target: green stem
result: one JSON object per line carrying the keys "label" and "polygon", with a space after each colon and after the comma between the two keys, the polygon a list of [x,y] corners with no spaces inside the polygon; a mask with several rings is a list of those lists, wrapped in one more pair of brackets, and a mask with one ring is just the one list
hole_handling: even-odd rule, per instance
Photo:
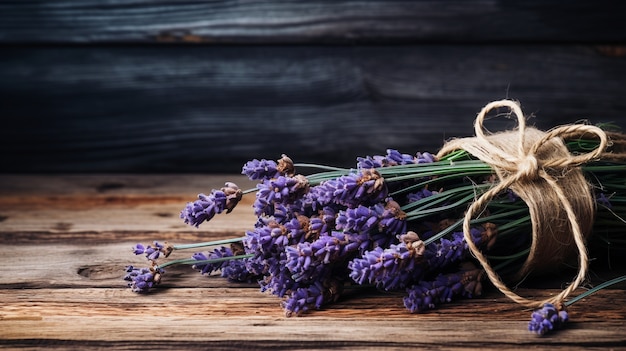
{"label": "green stem", "polygon": [[566,302],[565,301],[565,306],[567,306],[571,305],[584,298],[600,290],[610,286],[621,282],[626,281],[626,275],[624,275],[605,282],[577,296]]}
{"label": "green stem", "polygon": [[348,169],[324,165],[315,164],[303,163],[297,163],[293,165],[296,167],[311,168],[324,170],[333,171],[347,172],[350,170]]}
{"label": "green stem", "polygon": [[454,203],[430,209],[424,209],[422,208],[414,210],[408,213],[407,214],[406,221],[411,221],[419,219],[435,213],[440,213],[445,210],[452,209],[467,203],[467,202],[475,197],[475,194],[471,194]]}
{"label": "green stem", "polygon": [[221,240],[207,242],[188,244],[178,245],[174,245],[173,248],[175,250],[180,250],[191,249],[210,246],[214,246],[228,244],[237,242],[241,242],[244,238],[245,237],[240,237],[236,238],[232,238]]}
{"label": "green stem", "polygon": [[218,258],[205,260],[187,259],[179,259],[166,262],[157,266],[159,268],[164,268],[169,266],[182,264],[187,265],[199,264],[197,265],[216,263],[233,260],[241,259],[250,258],[254,256],[254,254],[246,254],[244,255],[240,255]]}

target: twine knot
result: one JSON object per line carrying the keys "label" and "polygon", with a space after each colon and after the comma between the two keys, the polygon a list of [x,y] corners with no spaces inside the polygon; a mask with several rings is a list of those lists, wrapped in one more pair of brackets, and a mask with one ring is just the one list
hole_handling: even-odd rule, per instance
{"label": "twine knot", "polygon": [[[482,265],[490,280],[501,292],[514,301],[529,307],[540,307],[545,303],[561,304],[567,296],[583,282],[587,274],[588,260],[584,238],[591,230],[595,213],[594,198],[579,165],[599,158],[608,146],[608,138],[600,128],[587,125],[568,125],[545,132],[532,128],[526,128],[524,116],[518,104],[508,99],[488,103],[478,115],[475,122],[475,137],[451,140],[438,152],[437,159],[454,150],[463,149],[491,166],[499,178],[499,182],[476,199],[469,207],[464,217],[463,228],[466,241],[471,252]],[[520,279],[534,270],[550,269],[561,264],[569,254],[578,252],[579,266],[578,275],[570,285],[556,296],[539,302],[523,298],[510,290],[503,282],[471,239],[470,232],[470,222],[475,214],[485,207],[491,199],[509,187],[528,205],[532,226],[532,243],[528,258],[518,273]],[[507,107],[518,119],[518,130],[485,135],[483,124],[486,114],[494,108]],[[572,155],[563,142],[564,138],[583,135],[591,134],[599,138],[598,147],[585,154]]]}
{"label": "twine knot", "polygon": [[537,158],[532,155],[528,155],[522,159],[518,167],[518,174],[520,178],[524,178],[530,180],[534,180],[539,176],[538,173],[539,168]]}

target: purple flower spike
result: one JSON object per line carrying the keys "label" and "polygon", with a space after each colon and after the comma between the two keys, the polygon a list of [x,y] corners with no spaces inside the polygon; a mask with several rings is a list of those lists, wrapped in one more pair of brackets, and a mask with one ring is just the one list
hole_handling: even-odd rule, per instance
{"label": "purple flower spike", "polygon": [[138,269],[131,266],[127,266],[126,269],[127,273],[123,279],[129,281],[128,286],[133,292],[140,293],[146,293],[155,286],[161,282],[161,278],[165,271],[162,269],[157,267],[143,268]]}
{"label": "purple flower spike", "polygon": [[[468,246],[465,240],[463,232],[455,232],[451,234],[451,240],[449,239],[443,238],[438,241],[427,246],[424,256],[428,262],[429,269],[432,270],[439,268],[448,266],[465,258],[469,252]],[[483,232],[477,228],[471,228],[470,234],[475,244],[479,246],[483,243]]]}
{"label": "purple flower spike", "polygon": [[184,222],[193,226],[197,227],[205,221],[208,221],[213,218],[216,214],[220,213],[225,209],[226,197],[224,193],[219,191],[214,190],[210,195],[200,194],[198,196],[198,200],[192,203],[188,203],[186,207],[182,211],[180,215]]}
{"label": "purple flower spike", "polygon": [[416,155],[416,163],[420,164],[427,163],[432,163],[436,161],[436,160],[435,156],[427,152],[422,153],[418,152]]}
{"label": "purple flower spike", "polygon": [[350,277],[359,284],[372,283],[385,290],[392,290],[404,287],[413,282],[423,275],[424,269],[422,258],[424,251],[424,247],[423,243],[414,231],[403,235],[403,242],[397,245],[391,245],[385,249],[377,247],[370,251],[364,252],[361,258],[356,258],[349,262],[348,267],[350,270]]}
{"label": "purple flower spike", "polygon": [[568,313],[564,310],[559,311],[553,304],[546,303],[542,308],[532,313],[531,320],[528,325],[528,330],[537,334],[543,335],[553,330],[560,329],[568,319]]}
{"label": "purple flower spike", "polygon": [[381,204],[376,204],[370,208],[360,205],[355,208],[349,208],[345,211],[340,211],[336,221],[336,227],[337,229],[361,234],[362,233],[366,234],[373,230],[378,228],[379,218],[382,214],[384,210],[384,206]]}
{"label": "purple flower spike", "polygon": [[[235,260],[231,260],[212,263],[201,263],[192,265],[192,268],[199,271],[203,275],[209,275],[215,271],[221,271],[221,276],[234,281],[249,281],[253,275],[246,268],[245,262],[240,259]],[[207,255],[201,252],[196,253],[191,256],[194,260],[202,261],[235,256],[233,252],[230,248],[222,246],[222,247],[213,250]]]}
{"label": "purple flower spike", "polygon": [[326,181],[321,184],[313,190],[314,194],[314,199],[321,207],[333,203],[351,208],[358,207],[359,205],[368,206],[381,202],[388,196],[388,189],[383,177],[375,169],[363,169],[358,173],[354,173]]}
{"label": "purple flower spike", "polygon": [[313,307],[319,310],[324,302],[324,289],[321,284],[321,283],[317,282],[314,284],[304,288],[299,288],[294,291],[289,298],[288,298],[282,303],[287,317],[291,317],[293,315],[300,315]]}
{"label": "purple flower spike", "polygon": [[297,175],[293,177],[281,176],[274,179],[267,180],[257,185],[258,190],[256,195],[256,199],[254,205],[255,215],[259,216],[264,215],[274,215],[275,204],[287,205],[300,198],[309,191],[309,184],[307,178],[301,175]]}
{"label": "purple flower spike", "polygon": [[141,244],[136,244],[132,249],[136,255],[145,254],[146,258],[151,261],[155,261],[162,255],[167,258],[174,249],[174,247],[166,242],[162,244],[154,240],[153,245],[149,245],[145,247]]}
{"label": "purple flower spike", "polygon": [[450,302],[454,297],[459,296],[470,298],[482,294],[482,281],[484,278],[484,272],[476,268],[473,264],[466,262],[458,272],[447,274],[440,274],[432,281],[421,281],[407,289],[408,295],[404,299],[405,306],[410,312],[415,313],[424,311],[430,309],[436,308],[438,304]]}
{"label": "purple flower spike", "polygon": [[388,200],[381,215],[379,225],[381,232],[383,232],[393,236],[401,234],[406,232],[406,213],[402,211],[400,205],[396,202],[392,200]]}
{"label": "purple flower spike", "polygon": [[246,175],[249,179],[254,180],[268,180],[276,177],[280,174],[277,168],[277,163],[273,161],[263,159],[259,160],[255,159],[248,162],[243,166],[242,170],[242,174]]}
{"label": "purple flower spike", "polygon": [[361,157],[357,158],[357,167],[360,169],[370,169],[374,168],[395,166],[399,165],[414,164],[431,163],[435,161],[435,157],[431,154],[426,152],[424,153],[418,153],[414,156],[407,154],[403,154],[394,149],[388,149],[386,156],[368,156],[364,158]]}
{"label": "purple flower spike", "polygon": [[418,277],[422,275],[423,271],[418,264],[420,256],[416,256],[415,251],[409,249],[405,243],[397,245],[392,245],[386,249],[378,247],[371,251],[366,251],[361,258],[357,258],[349,263],[350,277],[359,284],[372,283],[385,290],[393,290],[404,287],[407,283],[411,283]]}
{"label": "purple flower spike", "polygon": [[196,227],[205,221],[209,221],[217,214],[221,213],[225,210],[229,213],[234,208],[241,199],[244,193],[233,183],[229,182],[220,190],[213,190],[209,195],[201,194],[198,195],[198,201],[188,203],[185,208],[181,211],[180,217],[186,223]]}

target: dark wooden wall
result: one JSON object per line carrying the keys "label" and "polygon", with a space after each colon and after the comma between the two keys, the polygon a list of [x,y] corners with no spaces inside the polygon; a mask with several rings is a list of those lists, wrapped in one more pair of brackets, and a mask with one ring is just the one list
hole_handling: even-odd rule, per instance
{"label": "dark wooden wall", "polygon": [[[613,121],[626,128],[626,1],[542,1],[538,0],[432,1],[284,1],[48,0],[44,1],[0,1],[0,172],[239,172],[243,162],[253,158],[278,158],[283,152],[300,162],[321,162],[350,167],[358,156],[384,153],[385,148],[396,148],[403,152],[436,151],[447,137],[472,135],[472,122],[479,109],[488,101],[504,98],[519,99],[525,112],[536,116],[530,122],[542,128],[587,119],[593,122]],[[494,129],[511,126],[504,120],[492,123]]]}

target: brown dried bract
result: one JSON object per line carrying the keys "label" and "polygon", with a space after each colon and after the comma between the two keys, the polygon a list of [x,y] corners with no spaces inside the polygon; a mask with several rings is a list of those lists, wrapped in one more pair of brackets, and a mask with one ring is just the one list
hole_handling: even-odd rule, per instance
{"label": "brown dried bract", "polygon": [[225,213],[230,213],[236,206],[241,199],[243,195],[243,191],[234,183],[230,182],[226,182],[224,188],[223,186],[220,190],[225,193],[227,199],[225,207],[227,211]]}
{"label": "brown dried bract", "polygon": [[293,176],[295,173],[295,167],[293,162],[291,158],[284,154],[282,154],[280,159],[278,161],[277,167],[276,169],[282,174],[288,176]]}
{"label": "brown dried bract", "polygon": [[374,179],[374,186],[370,188],[368,192],[378,191],[382,190],[385,184],[384,179],[381,174],[374,169],[365,169],[361,171],[361,176],[356,184],[361,185]]}
{"label": "brown dried bract", "polygon": [[401,210],[401,206],[395,201],[391,200],[387,202],[385,206],[385,210],[389,211],[394,217],[395,218],[399,220],[405,220],[406,218],[406,214],[405,212]]}

